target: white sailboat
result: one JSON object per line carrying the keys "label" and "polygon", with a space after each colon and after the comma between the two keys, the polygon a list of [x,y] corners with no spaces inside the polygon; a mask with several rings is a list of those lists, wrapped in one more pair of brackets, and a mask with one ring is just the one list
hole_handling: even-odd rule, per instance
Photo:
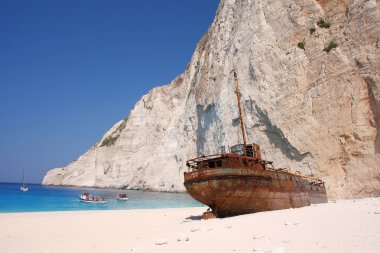
{"label": "white sailboat", "polygon": [[24,170],[23,170],[22,185],[20,188],[21,189],[19,190],[24,192],[28,191],[28,187],[24,184]]}

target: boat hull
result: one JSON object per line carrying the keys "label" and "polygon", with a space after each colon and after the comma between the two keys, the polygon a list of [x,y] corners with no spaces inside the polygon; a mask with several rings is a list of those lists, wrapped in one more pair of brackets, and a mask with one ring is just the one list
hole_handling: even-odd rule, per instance
{"label": "boat hull", "polygon": [[27,190],[28,192],[28,187],[22,186],[21,188],[20,186],[20,191],[26,192]]}
{"label": "boat hull", "polygon": [[100,201],[89,200],[85,200],[80,198],[80,201],[85,203],[100,204],[105,204],[108,202],[104,200]]}
{"label": "boat hull", "polygon": [[217,168],[213,169],[207,169],[190,172],[185,172],[185,180],[184,184],[188,192],[193,198],[210,207],[217,217],[224,217],[249,213],[291,208],[297,208],[314,204],[327,202],[326,192],[323,184],[317,184],[313,185],[312,182],[300,176],[283,171],[265,170],[261,170],[249,168]]}

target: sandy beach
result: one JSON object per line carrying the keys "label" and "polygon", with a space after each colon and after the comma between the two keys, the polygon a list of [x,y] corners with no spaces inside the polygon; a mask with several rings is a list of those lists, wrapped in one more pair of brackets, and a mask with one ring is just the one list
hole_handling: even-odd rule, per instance
{"label": "sandy beach", "polygon": [[292,209],[258,213],[220,219],[201,220],[200,216],[207,208],[156,209],[151,210],[97,211],[29,213],[0,213],[0,252],[4,253],[31,252],[39,253],[52,252],[56,253],[71,252],[106,252],[110,253],[129,252],[284,252],[380,252],[380,198],[370,198],[366,199],[337,201],[298,209]]}

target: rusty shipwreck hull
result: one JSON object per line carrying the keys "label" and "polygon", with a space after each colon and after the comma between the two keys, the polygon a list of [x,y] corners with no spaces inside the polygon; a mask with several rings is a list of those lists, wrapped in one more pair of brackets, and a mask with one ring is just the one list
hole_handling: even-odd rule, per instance
{"label": "rusty shipwreck hull", "polygon": [[189,194],[195,199],[204,204],[209,206],[217,217],[224,217],[249,213],[290,208],[297,208],[314,204],[327,202],[327,198],[324,184],[309,180],[301,176],[280,170],[261,169],[265,167],[258,164],[250,168],[245,167],[237,168],[217,168],[197,170],[184,173],[185,180],[184,184]]}
{"label": "rusty shipwreck hull", "polygon": [[239,91],[237,72],[233,68],[232,72],[234,76],[241,131],[243,143],[228,147],[228,153],[225,153],[225,146],[221,146],[221,154],[203,155],[193,159],[188,160],[186,164],[190,171],[184,173],[184,184],[189,194],[195,199],[209,206],[212,210],[213,214],[219,217],[223,217],[256,212],[307,206],[313,203],[322,203],[327,202],[327,197],[324,184],[321,180],[317,179],[307,178],[298,174],[289,173],[283,169],[275,169],[270,161],[263,160],[261,155],[260,146],[254,143],[247,144],[245,133],[245,127],[243,119],[243,112],[241,104],[241,95]]}

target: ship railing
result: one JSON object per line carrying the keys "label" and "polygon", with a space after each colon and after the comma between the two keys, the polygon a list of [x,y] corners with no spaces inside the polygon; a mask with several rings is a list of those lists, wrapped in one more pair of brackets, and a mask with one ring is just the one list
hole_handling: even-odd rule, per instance
{"label": "ship railing", "polygon": [[217,159],[222,157],[222,154],[211,154],[213,155],[209,155],[205,156],[205,155],[195,158],[188,160],[186,164],[188,168],[188,172],[195,171],[199,170],[198,169],[198,166],[202,166],[201,164],[206,161],[214,159]]}
{"label": "ship railing", "polygon": [[311,179],[309,178],[308,180],[311,185],[323,185],[324,183],[325,182],[319,179]]}
{"label": "ship railing", "polygon": [[223,156],[220,154],[212,154],[214,155],[209,155],[205,156],[205,155],[195,158],[188,160],[186,164],[188,167],[192,167],[197,165],[197,164],[206,160],[221,158]]}
{"label": "ship railing", "polygon": [[[323,185],[325,181],[311,177],[306,176],[302,175],[301,174],[299,171],[296,171],[294,174],[298,176],[306,180],[312,185]],[[276,168],[272,167],[274,168],[270,168],[267,170],[274,171],[279,171],[283,172],[292,173],[293,175],[293,173],[288,170],[289,169],[283,168]]]}
{"label": "ship railing", "polygon": [[264,160],[258,159],[254,157],[243,156],[237,155],[233,153],[224,153],[222,154],[214,154],[205,156],[205,155],[195,158],[188,160],[186,164],[189,170],[189,171],[193,171],[197,170],[200,165],[201,167],[203,162],[207,161],[224,157],[236,158],[238,159],[253,160],[257,162],[255,163],[261,163],[265,165],[267,164],[272,166],[273,168],[273,162]]}
{"label": "ship railing", "polygon": [[312,177],[301,175],[299,171],[295,171],[297,172],[295,174],[306,180],[312,185],[323,185],[324,183],[324,181],[323,180]]}
{"label": "ship railing", "polygon": [[[289,172],[286,168],[277,168],[271,167],[273,168],[268,168],[268,170],[272,171],[276,171]],[[272,163],[271,164],[273,167]]]}

